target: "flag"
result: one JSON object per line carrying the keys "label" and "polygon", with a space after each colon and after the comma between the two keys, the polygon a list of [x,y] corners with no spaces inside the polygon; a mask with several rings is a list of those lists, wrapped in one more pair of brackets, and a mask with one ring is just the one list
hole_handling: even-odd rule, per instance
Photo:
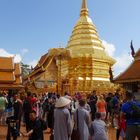
{"label": "flag", "polygon": [[131,39],[130,49],[131,47],[131,54],[133,58],[135,54],[135,52],[132,41]]}

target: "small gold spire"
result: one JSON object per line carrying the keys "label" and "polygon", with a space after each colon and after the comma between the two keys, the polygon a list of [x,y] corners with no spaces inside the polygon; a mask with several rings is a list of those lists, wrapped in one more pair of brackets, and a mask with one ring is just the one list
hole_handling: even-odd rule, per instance
{"label": "small gold spire", "polygon": [[80,16],[88,16],[88,11],[87,7],[86,0],[82,0],[82,6],[80,14]]}
{"label": "small gold spire", "polygon": [[83,0],[82,3],[82,9],[87,9],[86,0]]}

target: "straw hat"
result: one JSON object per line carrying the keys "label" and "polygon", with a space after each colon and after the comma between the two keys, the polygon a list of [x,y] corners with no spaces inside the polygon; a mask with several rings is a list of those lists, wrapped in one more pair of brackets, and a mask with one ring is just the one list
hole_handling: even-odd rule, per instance
{"label": "straw hat", "polygon": [[57,101],[55,105],[55,107],[57,107],[58,108],[68,106],[66,105],[70,104],[71,100],[68,99],[64,97],[60,97]]}

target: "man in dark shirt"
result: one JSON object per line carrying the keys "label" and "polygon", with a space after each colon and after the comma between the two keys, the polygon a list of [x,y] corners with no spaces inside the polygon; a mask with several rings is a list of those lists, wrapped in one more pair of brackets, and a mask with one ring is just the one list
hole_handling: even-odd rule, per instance
{"label": "man in dark shirt", "polygon": [[91,96],[90,95],[89,103],[91,110],[91,115],[93,121],[95,118],[96,108],[96,104],[98,99],[96,93],[96,91],[94,89]]}
{"label": "man in dark shirt", "polygon": [[140,140],[140,117],[136,118],[132,116],[131,115],[134,110],[133,110],[132,106],[135,105],[140,109],[140,103],[137,102],[133,100],[134,95],[133,94],[132,92],[126,92],[126,96],[127,102],[122,105],[121,112],[121,118],[125,117],[126,119],[126,140],[135,140],[136,136],[138,139],[139,140]]}
{"label": "man in dark shirt", "polygon": [[20,131],[20,127],[22,114],[22,103],[19,98],[18,95],[19,94],[15,94],[13,97],[13,106],[14,112],[14,116],[13,116],[17,123],[17,130]]}
{"label": "man in dark shirt", "polygon": [[110,121],[112,113],[112,103],[111,102],[113,94],[112,93],[108,93],[108,94],[105,101],[106,101],[107,106],[105,107],[107,107],[106,110],[107,111],[106,114],[106,120],[109,121]]}
{"label": "man in dark shirt", "polygon": [[29,120],[29,115],[32,110],[31,101],[31,93],[29,92],[27,92],[27,96],[24,101],[23,103],[23,107],[24,119],[26,126],[26,130],[28,133],[29,129],[29,124],[30,118]]}
{"label": "man in dark shirt", "polygon": [[22,134],[25,136],[29,136],[29,140],[44,140],[43,133],[42,125],[40,119],[39,120],[36,116],[36,112],[34,111],[35,110],[31,111],[29,115],[30,120],[29,127],[30,125],[29,129],[30,128],[29,132],[27,132],[26,134]]}

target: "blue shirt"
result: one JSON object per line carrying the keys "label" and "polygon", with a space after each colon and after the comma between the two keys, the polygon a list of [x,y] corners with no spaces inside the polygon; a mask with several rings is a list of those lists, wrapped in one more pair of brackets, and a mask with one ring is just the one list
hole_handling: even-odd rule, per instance
{"label": "blue shirt", "polygon": [[[131,105],[132,104],[137,104],[140,108],[140,103],[138,103],[135,101],[131,101],[124,103],[122,106],[121,110],[124,114],[131,113],[132,112]],[[127,125],[133,125],[140,124],[140,117],[139,119],[127,118],[126,117],[126,121]]]}

